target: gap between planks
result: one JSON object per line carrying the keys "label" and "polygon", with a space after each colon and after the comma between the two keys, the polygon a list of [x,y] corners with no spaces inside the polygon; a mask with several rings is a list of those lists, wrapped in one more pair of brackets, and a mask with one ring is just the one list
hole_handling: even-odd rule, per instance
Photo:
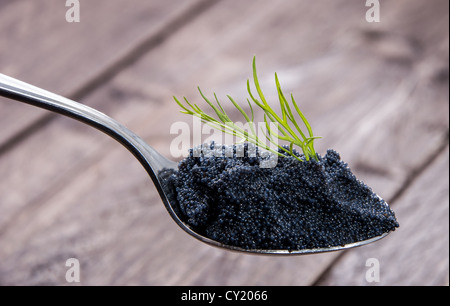
{"label": "gap between planks", "polygon": [[[410,190],[412,185],[429,169],[432,168],[437,159],[447,152],[449,144],[449,130],[443,136],[441,145],[428,157],[423,159],[423,163],[419,165],[410,172],[410,175],[407,175],[405,182],[398,189],[391,198],[387,201],[391,207],[395,205],[402,196]],[[332,269],[350,252],[353,250],[345,250],[337,255],[334,259],[324,271],[317,278],[311,285],[314,286],[319,286],[323,284],[330,276]]]}
{"label": "gap between planks", "polygon": [[[254,261],[261,263],[265,263],[266,262],[260,259],[252,260],[254,259],[246,261],[245,260],[245,264],[249,264]],[[229,258],[232,260],[234,260],[237,259],[231,256]],[[199,282],[200,277],[198,277],[197,276],[196,281]],[[208,275],[202,275],[202,277],[206,277]],[[262,270],[258,270],[256,271],[260,271]],[[262,271],[261,273],[263,273]],[[227,257],[228,259],[228,256]],[[270,278],[270,275],[269,276]]]}
{"label": "gap between planks", "polygon": [[[137,61],[145,54],[163,43],[169,37],[221,0],[201,0],[180,13],[180,14],[167,22],[162,24],[156,31],[124,52],[119,58],[101,71],[81,84],[71,93],[67,95],[68,98],[77,101],[82,100],[98,88],[105,84],[124,69]],[[58,115],[51,113],[45,113],[40,117],[31,122],[0,145],[0,157],[10,150],[19,145],[30,136],[40,130],[55,118]]]}

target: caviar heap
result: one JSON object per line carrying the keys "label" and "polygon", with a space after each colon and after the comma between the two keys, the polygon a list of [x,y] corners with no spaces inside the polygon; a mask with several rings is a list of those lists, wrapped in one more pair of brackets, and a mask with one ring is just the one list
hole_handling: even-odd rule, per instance
{"label": "caviar heap", "polygon": [[[356,179],[346,163],[342,162],[338,153],[329,149],[324,157],[318,156],[318,161],[312,160],[301,162],[291,156],[277,157],[275,167],[261,167],[260,163],[269,158],[252,145],[247,143],[233,146],[218,145],[211,142],[208,150],[201,152],[201,146],[191,149],[189,156],[180,162],[178,171],[171,173],[168,180],[174,190],[173,199],[177,204],[176,210],[182,220],[198,233],[224,244],[247,249],[278,249],[299,250],[339,246],[376,237],[393,230],[399,226],[393,212],[385,202],[381,199],[367,186]],[[294,153],[302,159],[302,154]]]}

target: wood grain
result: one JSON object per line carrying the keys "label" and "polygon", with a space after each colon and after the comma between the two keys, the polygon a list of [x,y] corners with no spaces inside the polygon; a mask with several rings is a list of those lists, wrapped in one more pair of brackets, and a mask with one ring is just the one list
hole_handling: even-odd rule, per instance
{"label": "wood grain", "polygon": [[[339,277],[349,269],[344,260],[352,254],[368,249],[378,251],[379,258],[394,251],[395,247],[389,242],[405,229],[405,233],[415,232],[412,226],[418,215],[402,204],[404,200],[414,198],[415,190],[439,190],[439,211],[445,210],[445,184],[432,187],[431,178],[446,174],[438,171],[445,165],[440,157],[429,168],[425,161],[436,154],[448,139],[448,44],[448,30],[440,30],[448,17],[445,1],[437,1],[432,6],[420,1],[401,1],[386,5],[383,23],[369,26],[364,19],[365,8],[358,2],[336,1],[331,4],[291,1],[222,1],[170,36],[162,43],[82,100],[85,104],[94,105],[126,125],[166,156],[170,157],[170,125],[179,120],[190,120],[180,113],[170,98],[173,94],[199,101],[194,89],[198,84],[210,95],[214,90],[222,98],[226,92],[238,97],[245,97],[245,82],[251,72],[250,62],[253,54],[257,54],[258,72],[269,97],[274,97],[272,72],[277,71],[286,92],[293,92],[317,133],[325,138],[317,142],[318,151],[324,153],[327,148],[335,148],[362,179],[387,200],[395,199],[393,208],[399,207],[401,229],[373,245],[349,251],[336,262],[341,253],[334,253],[286,258],[244,255],[211,248],[189,237],[172,222],[145,172],[127,151],[111,140],[89,128],[65,118],[56,119],[0,157],[0,172],[11,174],[0,179],[0,284],[65,284],[65,260],[73,256],[79,259],[82,267],[81,284],[211,285],[287,285],[338,284],[359,282],[361,268],[350,267],[355,279]],[[408,283],[393,274],[400,272],[406,274],[413,271],[393,267],[382,271],[383,279],[395,284]],[[425,229],[435,224],[434,234],[448,232],[448,222],[443,219],[437,224],[435,216],[422,221]],[[448,272],[442,249],[433,247],[436,253],[429,258],[440,263],[440,270]],[[421,284],[446,284],[442,278],[431,279],[421,269]],[[417,175],[419,168],[428,183],[420,184],[422,175],[410,187],[411,177]],[[420,240],[405,243],[404,252],[420,244]]]}
{"label": "wood grain", "polygon": [[[65,2],[54,0],[42,2],[23,0],[2,7],[0,11],[0,26],[1,30],[0,41],[0,65],[2,73],[74,99],[81,99],[98,83],[114,74],[128,64],[131,55],[138,59],[139,55],[164,37],[160,35],[172,27],[175,21],[185,18],[185,12],[203,1],[190,1],[172,0],[163,2],[159,1],[135,1],[133,5],[124,5],[122,1],[108,0],[88,1],[80,5],[80,15],[82,20],[78,23],[68,23],[65,19],[66,9]],[[0,111],[0,125],[2,129],[0,136],[0,148],[7,143],[13,141],[18,134],[29,134],[40,127],[49,117],[42,119],[47,113],[1,98]]]}
{"label": "wood grain", "polygon": [[[427,285],[448,285],[449,257],[449,236],[448,232],[449,222],[449,182],[448,178],[449,160],[448,146],[427,169],[408,189],[406,193],[395,203],[394,208],[401,227],[389,236],[384,241],[348,252],[333,266],[329,272],[319,284],[324,285],[383,285],[387,286],[400,285],[422,286]],[[366,261],[370,258],[376,258],[381,266],[379,272],[380,276],[379,282],[367,282],[366,277],[367,268]]]}

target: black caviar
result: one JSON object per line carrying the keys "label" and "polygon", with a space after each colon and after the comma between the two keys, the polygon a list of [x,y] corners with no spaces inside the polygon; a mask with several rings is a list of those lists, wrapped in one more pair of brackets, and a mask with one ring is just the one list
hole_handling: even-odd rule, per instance
{"label": "black caviar", "polygon": [[[247,249],[279,249],[298,250],[339,246],[376,237],[393,230],[399,226],[393,212],[386,203],[373,192],[368,186],[356,179],[346,163],[340,160],[339,153],[329,149],[324,157],[318,156],[318,161],[313,160],[301,162],[289,155],[275,158],[276,165],[268,168],[259,164],[268,157],[250,144],[246,144],[232,146],[218,145],[213,142],[208,147],[209,153],[199,152],[200,146],[190,150],[190,155],[179,163],[179,169],[168,175],[168,181],[174,191],[170,200],[176,203],[176,212],[182,220],[195,231],[202,235],[225,244]],[[294,152],[299,158],[304,158],[300,153]]]}

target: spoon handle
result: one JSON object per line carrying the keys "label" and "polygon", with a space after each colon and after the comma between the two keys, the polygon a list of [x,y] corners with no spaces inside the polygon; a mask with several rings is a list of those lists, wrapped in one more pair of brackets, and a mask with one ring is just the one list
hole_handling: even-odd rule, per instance
{"label": "spoon handle", "polygon": [[157,178],[156,173],[165,167],[173,166],[173,162],[169,161],[146,143],[142,139],[118,122],[106,115],[92,108],[61,96],[2,74],[0,74],[0,95],[12,99],[32,105],[60,114],[70,117],[94,127],[112,137],[128,149],[141,163],[150,175],[155,183],[157,183]]}

